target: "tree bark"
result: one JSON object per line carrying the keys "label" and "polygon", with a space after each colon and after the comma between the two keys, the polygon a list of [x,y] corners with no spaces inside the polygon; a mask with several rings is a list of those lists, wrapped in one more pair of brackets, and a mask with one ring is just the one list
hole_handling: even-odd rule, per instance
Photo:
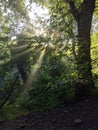
{"label": "tree bark", "polygon": [[84,0],[81,6],[81,12],[76,20],[77,20],[78,30],[78,61],[77,59],[78,73],[79,79],[82,79],[86,86],[90,87],[94,87],[94,84],[92,76],[92,67],[91,62],[90,47],[91,46],[90,33],[92,23],[92,19],[93,13],[95,6],[95,0]]}
{"label": "tree bark", "polygon": [[91,46],[90,33],[92,21],[92,18],[95,7],[95,1],[97,0],[84,0],[81,4],[81,8],[80,6],[79,10],[77,9],[73,0],[68,0],[70,1],[66,1],[69,3],[73,16],[75,19],[77,23],[78,31],[78,38],[77,36],[78,42],[78,49],[77,64],[78,78],[80,83],[82,83],[81,87],[77,89],[80,91],[83,89],[85,89],[82,91],[88,91],[91,89],[89,88],[94,88],[94,83],[92,75],[92,67],[91,63],[90,46]]}

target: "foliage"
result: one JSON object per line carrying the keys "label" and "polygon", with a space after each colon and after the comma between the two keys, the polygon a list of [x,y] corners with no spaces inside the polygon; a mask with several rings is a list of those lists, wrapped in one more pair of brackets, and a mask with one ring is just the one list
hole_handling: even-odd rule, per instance
{"label": "foliage", "polygon": [[[74,80],[75,80],[77,73],[76,75],[74,71],[73,73],[73,66],[71,65],[65,64],[63,60],[63,62],[58,59],[62,59],[63,55],[62,57],[60,53],[59,52],[58,56],[54,54],[54,52],[53,51],[49,51],[50,49],[46,52],[46,56],[45,56],[41,67],[38,74],[37,78],[32,85],[32,90],[29,92],[30,96],[30,102],[28,104],[31,110],[45,110],[56,106],[68,101],[70,101],[74,99],[75,91],[75,84]],[[71,69],[72,67],[72,71]]]}
{"label": "foliage", "polygon": [[[41,0],[28,0],[28,5],[26,5],[24,0],[20,0],[14,1],[10,0],[6,1],[2,0],[0,3],[0,18],[1,22],[0,29],[0,106],[1,104],[0,113],[0,120],[10,119],[19,116],[28,112],[28,110],[38,111],[47,110],[73,100],[76,94],[76,83],[78,82],[77,65],[78,44],[77,35],[78,31],[77,30],[77,26],[76,21],[73,16],[71,10],[70,6],[66,2],[58,0],[49,0],[45,1]],[[38,5],[47,7],[49,11],[49,19],[43,20],[39,18],[36,23],[33,24],[32,20],[30,20],[28,12],[33,9],[31,8],[32,2],[36,2],[38,7]],[[93,75],[96,86],[98,86],[98,74],[97,63],[98,59],[97,53],[97,49],[98,33],[96,33],[97,29],[91,31],[93,32],[92,40],[92,45],[91,50],[93,71]],[[31,81],[31,89],[26,91],[24,86],[29,76],[34,69],[37,69],[37,73],[31,77],[35,79]],[[36,64],[39,58],[39,54],[45,50],[45,53],[41,66],[37,66]],[[84,0],[73,0],[75,3],[76,9],[81,12],[81,4]],[[98,15],[97,6],[98,1],[96,0],[96,9],[94,13],[94,18],[97,19],[97,13]],[[42,28],[42,34],[38,33]],[[17,82],[14,82],[17,74]],[[37,22],[40,26],[42,27],[36,26]],[[96,20],[92,23],[96,24]],[[83,80],[82,83],[86,83]],[[3,106],[2,106],[2,102],[4,102]]]}
{"label": "foliage", "polygon": [[32,91],[35,91],[31,94],[33,95],[29,103],[29,106],[31,110],[37,110],[35,111],[42,110],[46,110],[57,106],[66,102],[71,101],[73,100],[75,93],[74,87],[73,84],[62,83],[59,79],[59,81],[56,82],[58,83],[51,83],[48,85],[47,85],[46,89],[45,87],[43,88],[37,88]]}
{"label": "foliage", "polygon": [[95,82],[95,86],[98,87],[98,75],[97,77],[98,73],[98,66],[97,68],[98,64],[98,57],[97,59],[98,55],[97,56],[98,52],[98,48],[97,44],[98,38],[98,33],[97,32],[93,34],[92,39],[91,53],[92,58],[93,72]]}

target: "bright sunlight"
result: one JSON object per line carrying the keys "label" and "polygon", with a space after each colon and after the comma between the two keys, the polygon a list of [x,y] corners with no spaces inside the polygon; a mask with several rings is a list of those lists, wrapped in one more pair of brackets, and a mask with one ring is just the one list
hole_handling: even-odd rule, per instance
{"label": "bright sunlight", "polygon": [[36,78],[37,73],[39,69],[40,68],[45,54],[46,48],[44,48],[40,53],[38,60],[37,59],[35,66],[34,64],[32,71],[31,69],[31,74],[30,74],[26,83],[25,84],[24,90],[25,88],[25,90],[29,90],[33,88],[31,88],[32,84],[32,83]]}

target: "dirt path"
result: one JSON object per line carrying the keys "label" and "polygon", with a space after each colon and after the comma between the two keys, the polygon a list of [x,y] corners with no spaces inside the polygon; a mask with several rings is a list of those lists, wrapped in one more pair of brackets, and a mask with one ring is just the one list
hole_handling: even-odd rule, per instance
{"label": "dirt path", "polygon": [[96,99],[95,97],[87,100],[83,101],[68,105],[65,104],[63,107],[54,109],[54,110],[48,112],[33,114],[28,114],[30,115],[20,117],[13,121],[6,122],[0,123],[0,130],[98,130],[98,96]]}

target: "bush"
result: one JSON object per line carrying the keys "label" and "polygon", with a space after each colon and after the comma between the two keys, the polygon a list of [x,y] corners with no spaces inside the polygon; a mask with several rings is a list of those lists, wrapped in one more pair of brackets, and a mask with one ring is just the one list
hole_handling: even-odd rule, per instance
{"label": "bush", "polygon": [[50,109],[57,106],[69,101],[73,100],[75,93],[75,87],[73,82],[67,81],[66,82],[58,79],[56,81],[55,79],[53,83],[53,81],[49,83],[48,84],[45,88],[45,86],[43,87],[39,87],[41,88],[37,87],[35,88],[31,91],[30,92],[30,100],[29,104],[28,104],[31,110],[35,110],[35,109],[39,111],[39,110],[42,111],[40,110]]}

